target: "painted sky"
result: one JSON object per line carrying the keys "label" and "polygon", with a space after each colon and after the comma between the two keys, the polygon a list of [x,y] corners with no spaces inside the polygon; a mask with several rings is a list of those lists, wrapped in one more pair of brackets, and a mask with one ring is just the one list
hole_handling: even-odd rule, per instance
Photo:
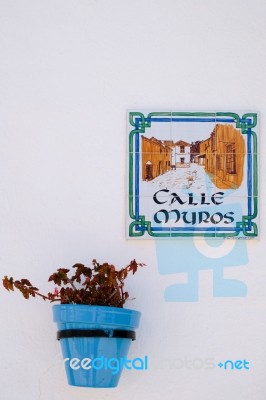
{"label": "painted sky", "polygon": [[214,128],[216,123],[214,122],[170,122],[152,122],[151,127],[145,130],[144,136],[149,137],[154,137],[160,140],[172,140],[174,141],[183,140],[189,143],[204,140],[210,137],[210,135]]}

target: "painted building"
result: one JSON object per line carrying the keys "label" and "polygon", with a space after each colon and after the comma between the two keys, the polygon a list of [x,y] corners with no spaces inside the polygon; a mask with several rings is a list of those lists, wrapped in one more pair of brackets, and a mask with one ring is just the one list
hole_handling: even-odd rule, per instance
{"label": "painted building", "polygon": [[200,154],[200,143],[202,143],[198,140],[196,141],[191,143],[190,148],[190,162],[192,163],[197,162],[197,158]]}
{"label": "painted building", "polygon": [[200,142],[199,147],[199,153],[196,157],[194,161],[200,165],[204,166],[205,168],[209,170],[209,168],[206,168],[206,163],[209,166],[210,159],[212,158],[211,155],[211,145],[210,138]]}
{"label": "painted building", "polygon": [[229,188],[236,189],[241,185],[243,178],[245,151],[245,144],[243,136],[238,129],[234,128],[234,126],[229,124],[217,124],[214,129],[209,138],[200,143],[200,153],[195,160],[198,164],[204,166],[206,171],[215,184],[219,188]]}
{"label": "painted building", "polygon": [[164,142],[153,137],[149,138],[142,136],[142,180],[146,180],[148,181],[153,179],[158,176],[163,174],[171,169],[171,157],[172,151],[171,147],[164,143]]}
{"label": "painted building", "polygon": [[180,140],[173,144],[172,149],[173,149],[172,154],[172,165],[174,168],[183,167],[189,167],[190,165],[190,156],[191,158],[190,151],[190,144],[184,141]]}

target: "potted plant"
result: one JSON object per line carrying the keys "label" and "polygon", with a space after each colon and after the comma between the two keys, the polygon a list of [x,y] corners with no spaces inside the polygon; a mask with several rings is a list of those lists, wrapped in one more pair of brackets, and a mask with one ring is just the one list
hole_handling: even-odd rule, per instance
{"label": "potted plant", "polygon": [[56,285],[53,292],[44,295],[27,279],[15,280],[11,277],[6,276],[2,279],[4,288],[10,291],[19,290],[26,299],[38,296],[53,303],[58,302],[59,304],[53,305],[53,319],[57,324],[57,338],[60,342],[65,364],[68,383],[74,386],[96,387],[103,388],[117,386],[122,370],[127,359],[127,355],[131,341],[135,339],[135,329],[139,326],[140,312],[122,308],[129,296],[128,292],[124,290],[124,284],[130,272],[134,274],[141,267],[145,265],[132,260],[127,266],[119,270],[113,265],[106,262],[102,264],[93,259],[91,268],[79,263],[73,265],[73,274],[70,273],[70,269],[60,268],[47,279]]}

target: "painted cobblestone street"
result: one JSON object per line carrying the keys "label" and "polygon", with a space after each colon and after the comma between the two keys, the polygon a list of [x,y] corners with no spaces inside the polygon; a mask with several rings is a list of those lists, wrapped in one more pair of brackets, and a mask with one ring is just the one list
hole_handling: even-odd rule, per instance
{"label": "painted cobblestone street", "polygon": [[148,195],[152,195],[155,191],[163,188],[167,188],[173,190],[178,190],[185,193],[189,190],[190,191],[201,192],[205,192],[210,190],[214,188],[214,186],[208,175],[203,167],[194,163],[191,163],[190,167],[178,168],[174,170],[169,171],[164,174],[157,177],[149,182],[142,182],[141,185],[142,190]]}

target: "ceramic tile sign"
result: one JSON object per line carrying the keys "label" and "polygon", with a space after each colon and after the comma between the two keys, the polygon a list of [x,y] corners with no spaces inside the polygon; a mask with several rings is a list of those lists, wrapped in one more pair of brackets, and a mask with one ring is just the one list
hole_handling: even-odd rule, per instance
{"label": "ceramic tile sign", "polygon": [[175,238],[197,237],[249,239],[258,237],[258,131],[258,115],[253,112],[193,112],[159,111],[155,112],[141,110],[128,112],[128,183],[127,238],[149,239],[154,238]]}

